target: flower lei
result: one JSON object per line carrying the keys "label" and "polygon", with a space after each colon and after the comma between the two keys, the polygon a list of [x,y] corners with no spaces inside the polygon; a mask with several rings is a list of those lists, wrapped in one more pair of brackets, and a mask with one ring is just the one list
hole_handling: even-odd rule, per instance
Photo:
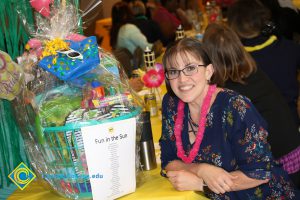
{"label": "flower lei", "polygon": [[216,90],[216,85],[210,85],[208,89],[208,91],[204,99],[201,109],[201,114],[199,122],[199,127],[197,133],[196,139],[192,149],[187,157],[185,154],[185,152],[182,145],[182,140],[181,136],[182,132],[182,128],[184,113],[184,102],[180,100],[179,101],[177,109],[178,109],[177,118],[175,122],[175,130],[174,132],[176,140],[177,152],[177,156],[182,159],[185,163],[191,163],[195,158],[199,150],[204,134],[205,127],[206,121],[206,115],[207,115],[210,104],[211,99],[213,94]]}

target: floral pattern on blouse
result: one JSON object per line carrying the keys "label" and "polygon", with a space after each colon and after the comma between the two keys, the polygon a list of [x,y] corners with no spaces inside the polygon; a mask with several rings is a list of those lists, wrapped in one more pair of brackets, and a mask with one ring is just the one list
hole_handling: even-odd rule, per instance
{"label": "floral pattern on blouse", "polygon": [[[242,96],[231,90],[225,89],[219,92],[207,115],[206,125],[203,139],[199,149],[198,155],[194,159],[193,163],[206,163],[221,167],[229,172],[239,170],[249,177],[257,179],[269,179],[270,181],[257,187],[245,190],[221,194],[209,193],[208,198],[215,200],[233,200],[237,199],[246,200],[251,199],[260,200],[295,199],[300,198],[289,180],[286,172],[282,170],[278,163],[274,162],[270,151],[270,147],[267,141],[267,134],[265,122],[254,107],[248,98]],[[174,160],[180,160],[177,156],[176,140],[174,134],[174,128],[177,112],[178,98],[167,94],[163,98],[162,113],[162,135],[160,139],[162,167],[163,170],[168,163]],[[187,156],[194,145],[190,143],[188,132],[188,107],[186,103],[184,113],[185,113],[182,131],[182,144]]]}

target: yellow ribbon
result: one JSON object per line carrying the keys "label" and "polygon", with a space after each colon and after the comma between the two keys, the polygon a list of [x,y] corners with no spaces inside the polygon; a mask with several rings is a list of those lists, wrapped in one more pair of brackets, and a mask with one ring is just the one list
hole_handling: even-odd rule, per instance
{"label": "yellow ribbon", "polygon": [[244,46],[244,47],[247,52],[251,52],[259,50],[264,48],[270,45],[276,40],[277,40],[277,37],[274,35],[272,35],[268,40],[263,43],[259,45],[253,46]]}

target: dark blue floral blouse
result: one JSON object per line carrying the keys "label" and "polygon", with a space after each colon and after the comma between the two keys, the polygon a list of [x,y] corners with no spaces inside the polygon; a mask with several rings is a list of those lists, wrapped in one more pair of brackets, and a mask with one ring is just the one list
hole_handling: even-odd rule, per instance
{"label": "dark blue floral blouse", "polygon": [[[225,88],[223,91],[219,92],[207,115],[206,127],[203,139],[198,154],[193,162],[196,163],[208,163],[222,168],[229,172],[237,170],[241,171],[251,178],[260,179],[271,179],[268,183],[250,189],[222,194],[209,193],[207,197],[217,200],[222,199],[231,200],[235,199],[248,200],[260,199],[264,200],[291,199],[300,199],[300,197],[296,195],[296,191],[290,181],[286,172],[282,170],[278,164],[274,162],[267,139],[266,123],[259,114],[252,104],[249,99]],[[179,160],[175,143],[174,126],[177,113],[178,98],[166,94],[163,99],[162,112],[162,135],[160,139],[162,168],[163,170],[168,163],[174,160]],[[187,155],[193,146],[189,141],[188,130],[188,107],[186,103],[185,108],[185,113],[182,136],[183,147]]]}

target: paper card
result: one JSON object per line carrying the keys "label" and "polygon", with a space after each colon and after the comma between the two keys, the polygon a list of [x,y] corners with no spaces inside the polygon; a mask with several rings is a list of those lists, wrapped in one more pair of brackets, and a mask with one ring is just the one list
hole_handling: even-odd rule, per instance
{"label": "paper card", "polygon": [[90,178],[93,197],[94,200],[115,199],[124,195],[134,192],[136,187],[135,162],[136,119],[134,118],[92,126],[84,127],[81,129]]}

